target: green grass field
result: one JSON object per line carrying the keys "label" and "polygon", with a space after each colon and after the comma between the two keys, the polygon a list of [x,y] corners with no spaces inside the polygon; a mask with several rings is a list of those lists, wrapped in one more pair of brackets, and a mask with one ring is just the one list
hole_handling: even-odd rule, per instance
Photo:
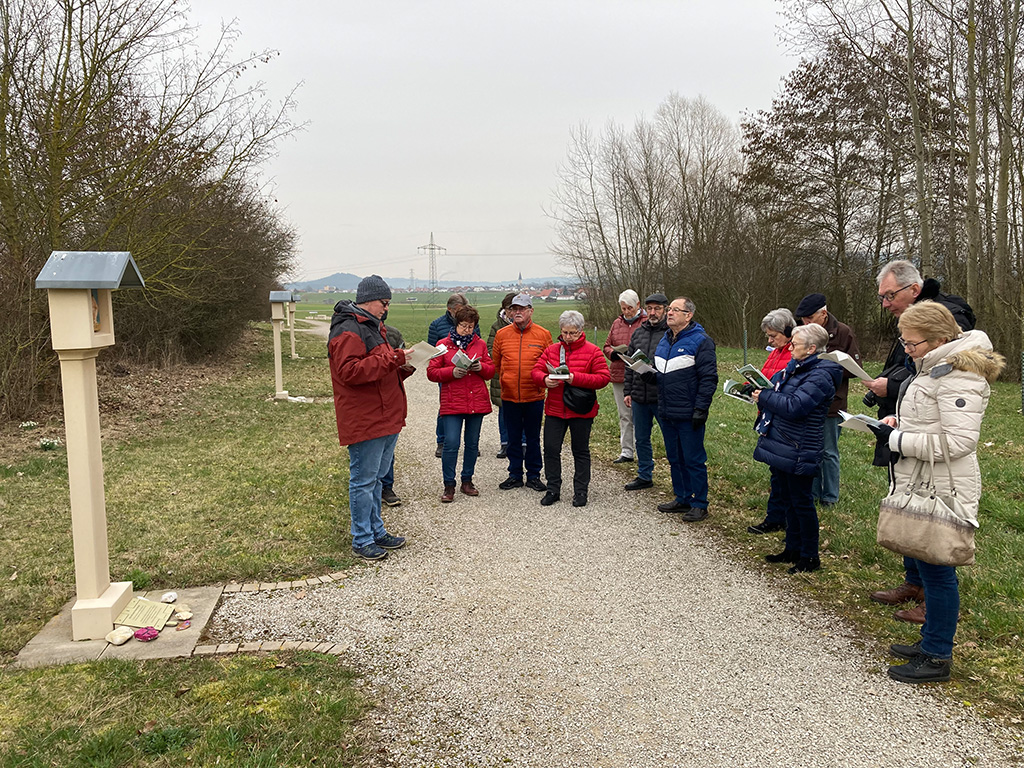
{"label": "green grass field", "polygon": [[[353,733],[368,705],[351,684],[352,672],[338,662],[300,654],[122,664],[107,662],[28,671],[9,668],[15,654],[75,592],[65,452],[33,449],[0,466],[0,589],[0,766],[181,764],[274,765],[307,764],[301,756],[319,755],[317,765],[350,766],[367,747]],[[353,566],[347,530],[347,462],[337,443],[324,341],[297,333],[299,360],[285,359],[285,385],[292,392],[317,399],[305,405],[275,403],[269,323],[257,324],[230,376],[176,397],[176,409],[153,413],[135,433],[103,444],[112,578],[154,590],[238,580],[278,581],[322,574]],[[747,535],[746,526],[762,519],[769,471],[751,459],[755,441],[752,407],[719,395],[707,426],[712,516],[699,526],[709,546],[725,549],[746,566],[779,574],[779,582],[860,630],[865,647],[883,660],[888,643],[912,641],[918,628],[891,620],[892,609],[869,602],[868,592],[902,580],[901,559],[875,545],[877,503],[886,490],[884,472],[870,465],[871,438],[856,432],[842,435],[842,499],[822,516],[822,572],[793,578],[763,563],[763,555],[780,547],[778,538]],[[996,384],[978,448],[985,485],[976,566],[960,569],[962,604],[953,683],[933,689],[938,694],[1019,724],[1024,705],[1024,524],[1020,470],[1024,460],[1024,428],[1017,385]],[[618,454],[618,431],[611,388],[602,389],[592,445],[598,470]],[[396,304],[389,317],[412,342],[424,337],[428,323],[444,309]],[[110,407],[135,415],[135,393],[145,382],[113,379],[100,398]],[[556,332],[557,315],[571,303],[539,304],[535,319]],[[742,362],[741,350],[719,348],[720,373],[723,378]],[[474,295],[488,329],[501,296]],[[668,470],[660,459],[655,480],[666,487]],[[750,362],[763,363],[764,351],[753,351]],[[303,302],[299,315],[319,309]],[[589,338],[602,344],[606,329]],[[146,376],[176,376],[173,369]]]}

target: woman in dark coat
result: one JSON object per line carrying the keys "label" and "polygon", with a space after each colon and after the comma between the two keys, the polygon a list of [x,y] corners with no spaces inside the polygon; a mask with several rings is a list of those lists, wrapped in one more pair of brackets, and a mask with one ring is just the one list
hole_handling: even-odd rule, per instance
{"label": "woman in dark coat", "polygon": [[766,561],[791,563],[790,574],[819,570],[819,523],[812,495],[812,485],[822,458],[824,421],[836,390],[842,380],[843,371],[837,364],[819,359],[818,354],[828,344],[828,333],[819,325],[807,325],[794,328],[792,340],[792,359],[775,379],[773,390],[755,390],[752,396],[761,412],[756,428],[760,436],[753,457],[771,467],[771,488],[768,506],[785,508],[787,521],[785,547],[782,552],[766,556]]}

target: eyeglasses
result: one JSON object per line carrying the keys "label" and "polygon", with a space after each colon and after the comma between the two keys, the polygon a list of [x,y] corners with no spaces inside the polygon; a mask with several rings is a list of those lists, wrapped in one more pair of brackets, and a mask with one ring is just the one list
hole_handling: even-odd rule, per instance
{"label": "eyeglasses", "polygon": [[911,283],[895,291],[890,291],[883,294],[877,296],[879,303],[892,302],[897,294],[911,287],[916,283]]}
{"label": "eyeglasses", "polygon": [[532,307],[513,306],[510,310],[512,314],[523,313],[528,311],[532,311]]}
{"label": "eyeglasses", "polygon": [[667,310],[668,313],[680,313],[693,314],[688,310],[680,308],[670,307]]}
{"label": "eyeglasses", "polygon": [[381,299],[380,301],[386,310],[389,306],[391,302],[390,300],[385,300]]}
{"label": "eyeglasses", "polygon": [[911,352],[914,352],[917,346],[927,343],[928,340],[924,340],[916,342],[910,342],[906,340],[901,337],[898,340],[900,344]]}

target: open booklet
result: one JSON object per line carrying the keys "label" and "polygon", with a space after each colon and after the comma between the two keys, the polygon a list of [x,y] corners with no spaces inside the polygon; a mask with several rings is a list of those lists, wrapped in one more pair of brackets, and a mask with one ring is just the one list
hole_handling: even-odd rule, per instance
{"label": "open booklet", "polygon": [[771,381],[758,369],[752,365],[748,364],[735,369],[744,376],[745,381],[738,381],[727,379],[723,385],[723,391],[726,395],[754,405],[754,399],[743,391],[744,387],[752,386],[756,389],[774,389]]}
{"label": "open booklet", "polygon": [[425,341],[421,341],[406,350],[406,363],[415,367],[419,367],[431,359],[444,354],[447,352],[447,347],[442,344],[436,346],[432,345]]}
{"label": "open booklet", "polygon": [[630,356],[623,355],[622,359],[626,366],[638,374],[643,374],[654,369],[650,359],[643,351],[638,349]]}
{"label": "open booklet", "polygon": [[871,381],[875,378],[869,374],[848,354],[838,350],[819,354],[819,358],[837,363],[850,373],[862,380],[867,381]]}
{"label": "open booklet", "polygon": [[874,434],[868,425],[877,426],[881,424],[879,420],[864,414],[852,414],[846,411],[840,410],[839,415],[843,420],[840,425],[842,427],[847,427],[856,431],[860,431]]}
{"label": "open booklet", "polygon": [[753,405],[754,402],[751,396],[743,393],[742,388],[749,383],[745,381],[738,381],[727,379],[723,385],[723,391],[726,395]]}
{"label": "open booklet", "polygon": [[469,356],[460,348],[453,357],[452,362],[458,368],[467,370],[476,362],[478,358]]}
{"label": "open booklet", "polygon": [[548,374],[552,380],[563,380],[567,381],[569,378],[569,368],[565,365],[560,365],[557,367],[552,366],[551,364],[546,362],[546,365],[548,370]]}

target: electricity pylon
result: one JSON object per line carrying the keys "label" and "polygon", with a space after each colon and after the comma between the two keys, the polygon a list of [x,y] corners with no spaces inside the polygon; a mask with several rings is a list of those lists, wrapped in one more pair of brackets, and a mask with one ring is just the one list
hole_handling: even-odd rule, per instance
{"label": "electricity pylon", "polygon": [[418,253],[427,253],[429,256],[429,283],[430,291],[433,292],[437,290],[437,270],[436,257],[439,252],[445,252],[446,248],[439,246],[434,243],[434,237],[431,231],[429,244],[418,247]]}

